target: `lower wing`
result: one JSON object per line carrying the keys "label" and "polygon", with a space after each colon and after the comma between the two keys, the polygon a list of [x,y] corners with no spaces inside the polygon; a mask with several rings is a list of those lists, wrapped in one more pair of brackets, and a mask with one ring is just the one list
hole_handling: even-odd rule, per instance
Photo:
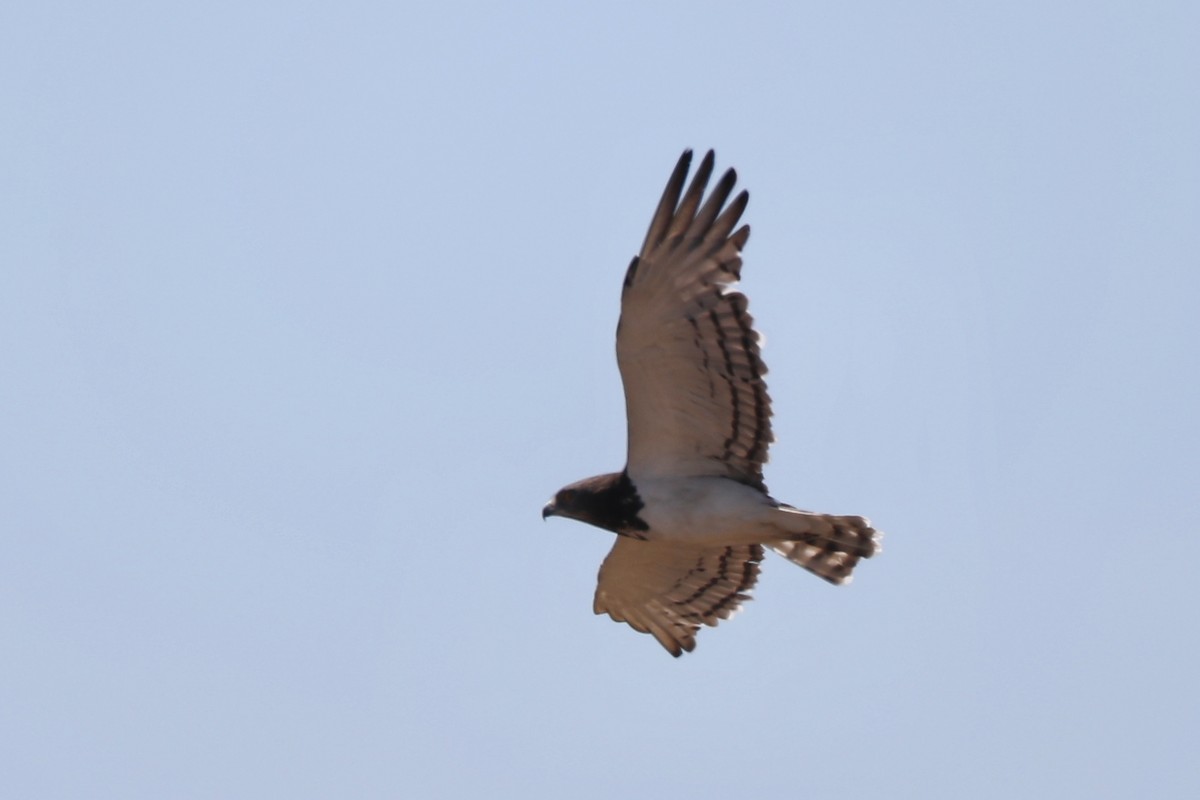
{"label": "lower wing", "polygon": [[595,614],[606,613],[616,621],[625,622],[638,631],[651,634],[675,657],[695,648],[695,635],[701,624],[715,626],[719,620],[728,618],[746,601],[759,573],[759,564],[764,556],[763,548],[758,544],[703,547],[631,539],[620,535],[601,568],[594,606]]}

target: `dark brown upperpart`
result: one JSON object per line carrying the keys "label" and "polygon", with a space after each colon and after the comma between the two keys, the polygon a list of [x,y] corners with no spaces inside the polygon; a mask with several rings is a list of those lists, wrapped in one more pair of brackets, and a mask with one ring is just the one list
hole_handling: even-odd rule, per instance
{"label": "dark brown upperpart", "polygon": [[588,478],[574,483],[560,490],[544,515],[558,515],[578,520],[618,534],[640,539],[650,526],[638,515],[644,505],[627,473],[623,471]]}

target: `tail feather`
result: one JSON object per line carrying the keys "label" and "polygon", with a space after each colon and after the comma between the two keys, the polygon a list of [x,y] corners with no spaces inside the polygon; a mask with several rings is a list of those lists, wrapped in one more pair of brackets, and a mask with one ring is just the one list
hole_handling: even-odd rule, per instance
{"label": "tail feather", "polygon": [[880,544],[881,534],[873,529],[866,518],[855,516],[837,516],[811,513],[781,504],[777,518],[784,540],[768,545],[778,554],[834,584],[849,583],[852,572],[860,559],[869,558],[881,550]]}

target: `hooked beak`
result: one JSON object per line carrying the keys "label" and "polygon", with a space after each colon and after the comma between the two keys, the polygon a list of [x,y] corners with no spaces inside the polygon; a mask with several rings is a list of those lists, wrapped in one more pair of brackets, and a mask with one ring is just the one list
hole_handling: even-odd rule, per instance
{"label": "hooked beak", "polygon": [[542,511],[542,516],[543,520],[558,514],[558,510],[553,500],[545,505]]}

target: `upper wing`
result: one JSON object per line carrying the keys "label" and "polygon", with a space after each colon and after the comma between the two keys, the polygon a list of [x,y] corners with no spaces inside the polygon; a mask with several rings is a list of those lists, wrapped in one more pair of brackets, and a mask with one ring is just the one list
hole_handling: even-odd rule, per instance
{"label": "upper wing", "polygon": [[639,256],[632,261],[625,278],[616,351],[625,389],[628,425],[628,467],[630,474],[723,475],[763,488],[762,469],[772,437],[770,401],[764,380],[766,374],[745,296],[726,288],[738,281],[742,262],[739,254],[749,237],[749,225],[734,230],[748,202],[748,192],[742,191],[725,207],[736,182],[736,172],[728,169],[701,207],[703,195],[713,169],[714,152],[706,154],[685,194],[683,189],[692,154],[685,150],[668,182]]}
{"label": "upper wing", "polygon": [[755,584],[764,552],[758,544],[702,547],[638,540],[618,535],[615,545],[601,567],[594,605],[595,614],[608,613],[615,621],[627,623],[638,631],[651,634],[675,657],[695,648],[695,634],[701,624],[713,626],[732,615],[749,596],[748,592]]}

